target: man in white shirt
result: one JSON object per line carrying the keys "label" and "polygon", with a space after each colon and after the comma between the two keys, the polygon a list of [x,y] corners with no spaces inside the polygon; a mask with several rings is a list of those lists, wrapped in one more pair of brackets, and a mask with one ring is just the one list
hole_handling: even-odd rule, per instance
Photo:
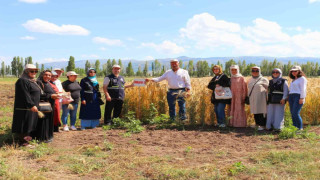
{"label": "man in white shirt", "polygon": [[146,79],[146,81],[159,82],[167,79],[169,88],[167,94],[167,99],[169,107],[169,111],[170,119],[175,121],[176,113],[175,109],[176,101],[178,101],[179,109],[179,117],[181,121],[186,120],[186,115],[185,98],[190,96],[191,85],[190,78],[190,77],[187,70],[181,69],[179,66],[179,62],[177,59],[173,59],[170,61],[171,69],[165,72],[161,77],[149,79]]}

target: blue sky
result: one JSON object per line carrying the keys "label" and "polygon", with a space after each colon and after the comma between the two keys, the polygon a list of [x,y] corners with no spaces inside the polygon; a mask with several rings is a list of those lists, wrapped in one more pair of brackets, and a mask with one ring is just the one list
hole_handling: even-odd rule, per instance
{"label": "blue sky", "polygon": [[287,56],[320,57],[320,0],[258,0],[199,0],[195,1],[183,0],[121,0],[115,1],[101,0],[0,0],[0,60],[10,62],[13,56],[32,56],[34,60],[40,63],[68,60],[70,55],[74,56],[76,60],[115,58],[145,60],[151,60],[157,58],[162,58],[184,56],[197,57],[238,56]]}

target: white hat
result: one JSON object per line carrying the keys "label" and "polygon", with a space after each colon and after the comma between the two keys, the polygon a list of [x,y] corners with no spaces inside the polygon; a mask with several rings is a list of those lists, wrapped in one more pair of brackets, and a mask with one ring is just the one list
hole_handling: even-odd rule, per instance
{"label": "white hat", "polygon": [[121,67],[120,66],[115,64],[115,65],[112,66],[112,70],[114,68],[120,68],[121,70]]}
{"label": "white hat", "polygon": [[32,64],[26,64],[25,67],[25,69],[39,69],[37,68],[36,67],[36,66]]}
{"label": "white hat", "polygon": [[179,62],[179,60],[177,59],[173,59],[169,61],[171,62],[169,63],[174,62]]}
{"label": "white hat", "polygon": [[53,77],[54,76],[58,76],[58,75],[55,71],[51,71]]}
{"label": "white hat", "polygon": [[290,71],[299,71],[297,70],[301,71],[301,67],[297,65],[295,66],[293,66]]}
{"label": "white hat", "polygon": [[53,71],[65,71],[63,69],[59,68],[54,68]]}
{"label": "white hat", "polygon": [[74,75],[79,75],[74,71],[68,71],[67,74],[67,76]]}

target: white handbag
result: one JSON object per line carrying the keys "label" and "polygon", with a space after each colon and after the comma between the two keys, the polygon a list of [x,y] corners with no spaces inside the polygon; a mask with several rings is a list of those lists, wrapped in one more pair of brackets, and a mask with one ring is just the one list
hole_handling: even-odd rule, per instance
{"label": "white handbag", "polygon": [[[228,87],[218,87],[216,88],[214,94],[215,92],[215,99],[232,99],[232,93],[230,88]],[[217,91],[219,92],[216,92]]]}

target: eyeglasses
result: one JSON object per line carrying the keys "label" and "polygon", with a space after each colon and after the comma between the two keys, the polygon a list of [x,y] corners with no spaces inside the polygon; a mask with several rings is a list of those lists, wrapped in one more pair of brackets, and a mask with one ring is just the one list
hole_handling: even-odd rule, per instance
{"label": "eyeglasses", "polygon": [[253,70],[250,72],[259,72],[259,70]]}
{"label": "eyeglasses", "polygon": [[95,71],[91,71],[88,73],[97,73]]}
{"label": "eyeglasses", "polygon": [[29,70],[30,73],[38,73],[38,71],[36,70]]}
{"label": "eyeglasses", "polygon": [[272,74],[280,74],[280,72],[276,71],[272,71]]}

